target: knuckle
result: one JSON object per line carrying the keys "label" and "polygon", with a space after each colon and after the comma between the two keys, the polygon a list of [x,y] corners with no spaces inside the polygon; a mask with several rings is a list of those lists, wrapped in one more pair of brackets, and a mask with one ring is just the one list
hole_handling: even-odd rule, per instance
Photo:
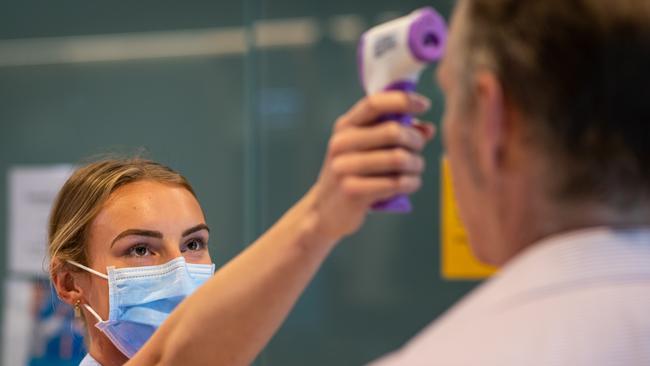
{"label": "knuckle", "polygon": [[406,182],[405,177],[401,176],[398,176],[393,179],[393,190],[396,192],[403,192],[406,185]]}
{"label": "knuckle", "polygon": [[392,167],[396,169],[403,169],[408,168],[410,161],[410,154],[405,151],[402,149],[394,149],[392,153],[392,157],[391,159],[392,163]]}
{"label": "knuckle", "polygon": [[391,192],[396,193],[400,192],[401,190],[402,180],[400,176],[396,176],[396,177],[391,178],[390,183],[390,188]]}
{"label": "knuckle", "polygon": [[359,195],[358,191],[356,183],[355,185],[355,180],[352,178],[346,178],[341,181],[341,191],[344,196],[349,199],[354,199]]}
{"label": "knuckle", "polygon": [[397,91],[397,95],[399,100],[399,104],[402,109],[407,109],[411,102],[411,97],[409,93],[402,91]]}
{"label": "knuckle", "polygon": [[332,164],[330,167],[330,169],[334,175],[335,176],[340,176],[341,174],[342,167],[341,166],[341,160],[339,159],[334,159],[333,161],[332,159]]}
{"label": "knuckle", "polygon": [[364,99],[364,109],[369,113],[370,113],[374,114],[379,112],[380,111],[381,101],[381,96],[376,94],[368,96]]}
{"label": "knuckle", "polygon": [[394,122],[387,122],[385,128],[385,132],[387,140],[392,143],[396,143],[403,139],[403,132],[401,127],[398,123]]}
{"label": "knuckle", "polygon": [[342,159],[338,158],[340,159],[333,159],[332,163],[331,164],[331,170],[334,175],[334,176],[339,177],[343,175],[344,173],[345,167],[345,163]]}
{"label": "knuckle", "polygon": [[337,131],[339,131],[345,126],[347,119],[345,115],[338,117],[334,124],[334,128],[332,129],[336,132]]}
{"label": "knuckle", "polygon": [[340,135],[335,135],[330,138],[328,145],[328,150],[330,154],[334,155],[338,153],[342,146],[342,139]]}
{"label": "knuckle", "polygon": [[404,192],[405,193],[411,193],[415,192],[419,188],[421,184],[421,180],[419,177],[403,176],[404,177],[400,177],[400,191]]}
{"label": "knuckle", "polygon": [[411,131],[412,135],[413,139],[412,138],[413,144],[413,148],[414,148],[419,151],[423,149],[426,145],[426,141],[422,134],[416,131]]}

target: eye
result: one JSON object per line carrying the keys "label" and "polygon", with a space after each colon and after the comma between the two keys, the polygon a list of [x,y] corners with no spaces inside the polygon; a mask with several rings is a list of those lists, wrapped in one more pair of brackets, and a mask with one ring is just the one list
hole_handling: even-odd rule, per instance
{"label": "eye", "polygon": [[202,241],[198,239],[192,239],[186,243],[185,248],[181,251],[184,252],[188,250],[191,251],[199,251],[204,249],[206,244]]}
{"label": "eye", "polygon": [[150,249],[147,245],[143,244],[139,244],[134,246],[129,249],[129,255],[135,257],[142,257],[147,256],[152,254],[151,250]]}

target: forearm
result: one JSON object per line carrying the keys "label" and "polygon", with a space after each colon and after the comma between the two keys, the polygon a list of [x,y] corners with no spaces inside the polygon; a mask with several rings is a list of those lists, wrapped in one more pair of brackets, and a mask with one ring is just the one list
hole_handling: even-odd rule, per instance
{"label": "forearm", "polygon": [[308,194],[260,238],[243,252],[217,272],[215,276],[179,306],[149,342],[154,349],[158,349],[157,356],[161,364],[248,365],[264,347],[280,325],[335,243],[334,238],[326,238],[316,231],[317,218],[312,207],[311,198]]}
{"label": "forearm", "polygon": [[387,114],[419,114],[428,108],[429,102],[421,96],[392,91],[365,98],[337,120],[319,178],[308,194],[259,239],[229,263],[177,308],[129,363],[135,365],[167,364],[216,365],[248,365],[267,343],[284,319],[306,286],[339,239],[358,230],[372,204],[399,194],[409,194],[418,189],[424,164],[419,154],[433,134],[433,125],[416,124],[414,128],[395,122],[376,124],[377,117]]}

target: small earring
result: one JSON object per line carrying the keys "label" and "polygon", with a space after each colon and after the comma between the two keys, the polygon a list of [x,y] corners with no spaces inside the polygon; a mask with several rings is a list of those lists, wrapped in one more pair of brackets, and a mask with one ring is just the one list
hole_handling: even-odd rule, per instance
{"label": "small earring", "polygon": [[80,300],[77,300],[74,306],[74,314],[76,318],[82,317],[81,316],[81,310],[79,304],[80,306]]}

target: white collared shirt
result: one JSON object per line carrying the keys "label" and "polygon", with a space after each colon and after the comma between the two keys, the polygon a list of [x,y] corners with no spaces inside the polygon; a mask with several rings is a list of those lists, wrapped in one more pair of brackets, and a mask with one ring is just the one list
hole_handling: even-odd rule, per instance
{"label": "white collared shirt", "polygon": [[499,366],[545,366],[562,365],[579,366],[650,365],[650,229],[622,230],[600,228],[573,232],[552,237],[535,244],[513,259],[496,275],[467,296],[438,320],[431,324],[400,350],[379,360],[372,366],[431,365],[458,366],[464,365]]}

